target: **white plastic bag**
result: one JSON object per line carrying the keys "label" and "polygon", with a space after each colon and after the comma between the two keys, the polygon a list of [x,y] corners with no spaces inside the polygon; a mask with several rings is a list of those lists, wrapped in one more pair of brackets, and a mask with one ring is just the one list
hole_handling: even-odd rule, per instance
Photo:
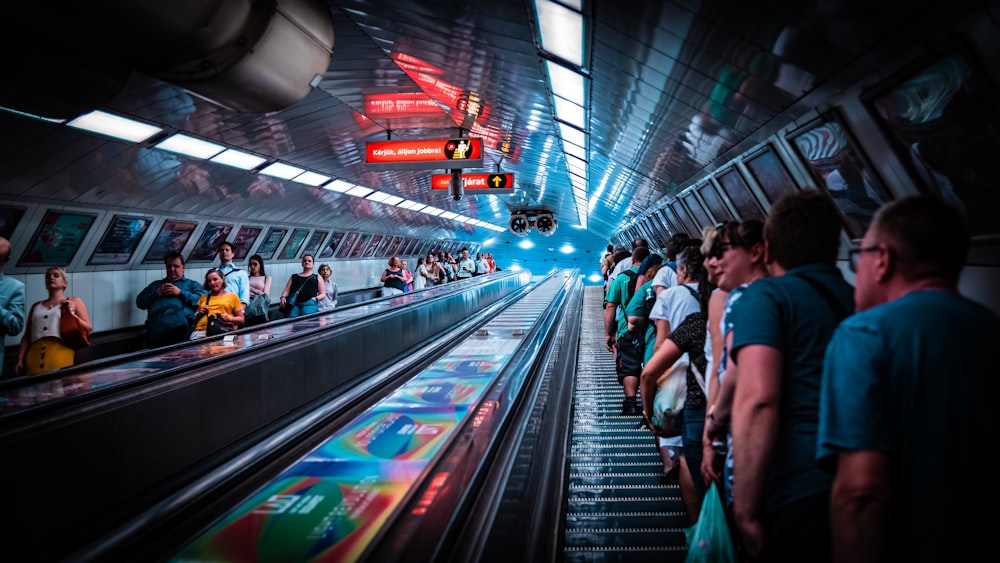
{"label": "white plastic bag", "polygon": [[677,361],[657,382],[657,391],[653,402],[652,423],[661,430],[667,436],[678,436],[682,434],[683,418],[683,410],[687,393],[687,377],[688,363],[684,361]]}

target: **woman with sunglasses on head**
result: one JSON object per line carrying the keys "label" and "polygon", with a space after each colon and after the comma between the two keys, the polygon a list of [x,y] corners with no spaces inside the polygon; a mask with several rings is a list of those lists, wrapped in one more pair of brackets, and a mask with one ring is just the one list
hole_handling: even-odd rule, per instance
{"label": "woman with sunglasses on head", "polygon": [[723,346],[714,365],[717,393],[710,392],[706,412],[701,471],[706,483],[724,477],[719,474],[720,458],[725,457],[724,482],[727,504],[732,500],[732,461],[729,443],[729,421],[737,378],[736,367],[727,357],[732,340],[732,325],[726,322],[726,316],[745,288],[755,281],[768,275],[766,271],[763,232],[763,222],[756,220],[723,223],[716,230],[715,241],[706,262],[709,272],[713,271],[720,289],[729,292],[720,322]]}
{"label": "woman with sunglasses on head", "polygon": [[[249,258],[248,262],[249,276],[249,290],[251,297],[251,305],[256,301],[266,305],[260,308],[265,309],[265,314],[258,314],[253,316],[247,315],[246,324],[248,326],[260,324],[268,321],[269,319],[266,313],[266,307],[271,303],[269,298],[271,289],[272,277],[266,274],[263,259],[258,253]],[[250,307],[246,312],[247,313],[254,308]]]}
{"label": "woman with sunglasses on head", "polygon": [[25,329],[20,345],[18,359],[14,369],[17,375],[31,375],[72,366],[75,360],[75,351],[65,344],[60,335],[60,321],[63,313],[62,304],[69,303],[69,314],[76,316],[85,330],[89,332],[93,329],[86,306],[80,297],[67,297],[65,293],[68,283],[65,271],[58,267],[50,267],[45,274],[45,286],[48,292],[48,298],[32,305],[27,316]]}

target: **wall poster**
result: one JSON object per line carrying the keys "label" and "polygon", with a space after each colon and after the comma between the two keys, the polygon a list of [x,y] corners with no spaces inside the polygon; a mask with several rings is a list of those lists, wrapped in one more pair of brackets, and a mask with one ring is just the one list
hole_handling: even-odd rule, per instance
{"label": "wall poster", "polygon": [[219,246],[226,241],[229,234],[235,225],[230,224],[208,223],[198,240],[188,259],[189,262],[208,262],[212,261],[216,258]]}
{"label": "wall poster", "polygon": [[919,67],[902,73],[867,96],[869,110],[888,135],[900,159],[925,191],[953,204],[965,211],[971,234],[1000,234],[1000,169],[995,162],[1000,151],[1000,109],[995,92],[983,73],[963,51],[953,49],[920,63]]}
{"label": "wall poster", "polygon": [[309,232],[309,229],[297,228],[293,230],[291,235],[286,242],[277,259],[280,260],[291,260],[295,259],[299,251],[304,243]]}
{"label": "wall poster", "polygon": [[889,199],[888,194],[862,158],[862,154],[848,135],[846,128],[834,113],[828,113],[797,131],[791,133],[789,137],[798,154],[802,158],[817,184],[830,196],[840,211],[848,234],[851,239],[861,239],[876,210]]}
{"label": "wall poster", "polygon": [[764,220],[765,216],[763,210],[757,201],[745,179],[735,167],[731,167],[725,171],[715,176],[721,187],[723,192],[728,195],[739,216],[738,220],[748,220],[753,219]]}
{"label": "wall poster", "polygon": [[796,192],[798,188],[784,164],[772,147],[767,146],[745,159],[743,163],[766,196],[768,200],[772,205],[788,194]]}
{"label": "wall poster", "polygon": [[344,238],[343,242],[337,251],[337,258],[350,258],[353,247],[358,243],[359,233],[353,232],[348,232]]}
{"label": "wall poster", "polygon": [[165,220],[153,244],[148,251],[142,263],[151,263],[162,262],[164,255],[168,252],[172,251],[181,252],[188,241],[197,225],[195,222],[181,221]]}
{"label": "wall poster", "polygon": [[0,237],[10,240],[14,231],[22,218],[26,210],[25,208],[9,206],[0,206]]}
{"label": "wall poster", "polygon": [[717,187],[712,181],[706,181],[695,188],[707,205],[715,217],[723,221],[731,221],[736,219],[723,198],[719,192]]}
{"label": "wall poster", "polygon": [[88,260],[88,265],[118,265],[127,264],[131,259],[139,243],[152,221],[150,218],[124,216],[116,215],[112,220],[99,244]]}
{"label": "wall poster", "polygon": [[242,226],[238,232],[235,238],[231,241],[234,248],[234,262],[239,262],[245,260],[249,255],[250,250],[262,231],[262,227]]}
{"label": "wall poster", "polygon": [[333,257],[338,246],[344,238],[346,233],[344,232],[334,232],[329,240],[320,253],[319,258],[329,258]]}
{"label": "wall poster", "polygon": [[66,266],[71,262],[96,218],[95,214],[48,210],[20,260],[17,266]]}
{"label": "wall poster", "polygon": [[316,230],[310,238],[308,243],[305,246],[303,254],[312,254],[316,261],[318,257],[320,246],[329,233],[329,231]]}
{"label": "wall poster", "polygon": [[257,250],[257,254],[261,256],[263,260],[272,260],[281,241],[287,232],[287,228],[275,227],[270,227],[264,239]]}

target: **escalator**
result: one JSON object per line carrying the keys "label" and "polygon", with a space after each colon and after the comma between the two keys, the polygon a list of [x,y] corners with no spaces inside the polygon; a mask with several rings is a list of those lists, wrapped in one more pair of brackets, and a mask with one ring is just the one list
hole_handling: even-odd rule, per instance
{"label": "escalator", "polygon": [[677,485],[661,485],[662,464],[650,431],[638,427],[640,416],[621,416],[622,389],[616,378],[614,361],[604,346],[604,327],[601,288],[589,286],[586,290],[573,404],[574,408],[571,433],[563,558],[569,562],[649,562],[665,563],[684,560],[686,552],[684,531],[686,516]]}

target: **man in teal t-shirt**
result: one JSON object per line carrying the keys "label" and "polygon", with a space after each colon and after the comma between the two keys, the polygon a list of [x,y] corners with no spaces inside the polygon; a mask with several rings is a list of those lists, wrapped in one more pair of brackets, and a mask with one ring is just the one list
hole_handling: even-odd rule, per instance
{"label": "man in teal t-shirt", "polygon": [[636,398],[642,366],[641,350],[632,343],[624,310],[635,291],[634,283],[638,275],[638,268],[649,253],[648,247],[639,246],[633,251],[631,261],[632,265],[626,272],[615,277],[610,284],[605,300],[604,319],[607,350],[615,355],[616,372],[625,394],[622,410],[622,416],[641,416],[641,406]]}

